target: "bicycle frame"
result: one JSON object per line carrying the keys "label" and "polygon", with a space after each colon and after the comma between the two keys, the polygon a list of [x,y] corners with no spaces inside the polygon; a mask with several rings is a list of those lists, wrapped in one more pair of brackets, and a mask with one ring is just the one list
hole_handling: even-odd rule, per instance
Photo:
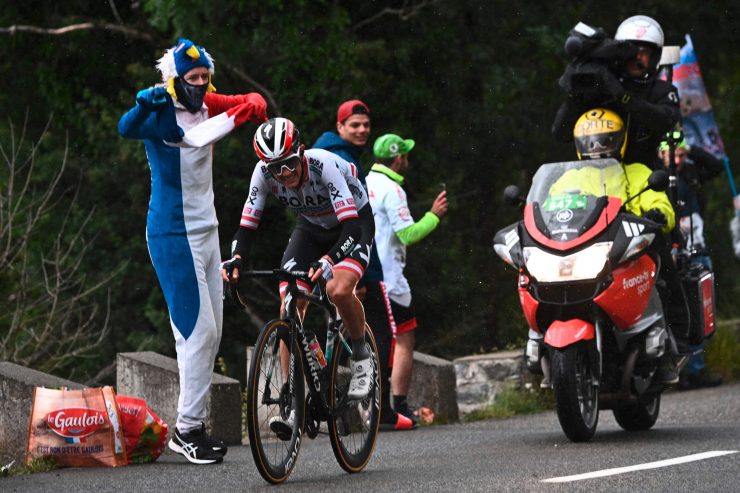
{"label": "bicycle frame", "polygon": [[[323,391],[325,382],[327,382],[337,342],[342,343],[348,355],[352,354],[351,346],[340,332],[340,321],[336,307],[331,303],[326,292],[325,281],[321,278],[317,284],[318,295],[302,291],[295,282],[300,279],[305,281],[308,277],[308,273],[301,271],[288,271],[280,269],[266,271],[249,271],[242,273],[242,277],[274,277],[288,283],[284,300],[284,311],[281,318],[290,325],[290,333],[281,341],[286,344],[290,357],[288,375],[289,393],[293,393],[295,363],[293,354],[293,344],[299,343],[303,356],[303,370],[311,398],[314,403],[321,403],[318,410],[322,412],[321,419],[327,419],[335,407],[327,402],[327,393]],[[298,300],[306,300],[309,304],[320,306],[326,315],[326,331],[327,338],[325,349],[326,366],[322,368],[310,348],[307,336],[298,309]],[[271,368],[266,377],[265,393],[263,395],[263,404],[272,404],[277,403],[271,396],[269,389],[274,368]]]}

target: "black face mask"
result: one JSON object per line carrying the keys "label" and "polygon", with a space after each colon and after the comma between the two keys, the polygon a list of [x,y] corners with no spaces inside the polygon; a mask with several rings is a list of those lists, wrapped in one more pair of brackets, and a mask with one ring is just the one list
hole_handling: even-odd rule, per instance
{"label": "black face mask", "polygon": [[196,85],[191,85],[179,77],[175,79],[174,86],[177,99],[180,103],[184,105],[187,110],[192,113],[196,113],[201,109],[208,86],[208,84]]}

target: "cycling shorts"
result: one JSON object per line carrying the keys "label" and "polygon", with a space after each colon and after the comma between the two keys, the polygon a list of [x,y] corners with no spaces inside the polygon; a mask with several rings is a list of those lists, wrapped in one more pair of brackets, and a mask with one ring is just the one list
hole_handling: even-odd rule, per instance
{"label": "cycling shorts", "polygon": [[[303,216],[299,216],[294,230],[289,240],[281,261],[282,268],[289,270],[308,271],[311,265],[329,252],[339,239],[342,229],[341,224],[331,229],[327,229],[309,222]],[[363,276],[368,264],[374,236],[374,221],[371,207],[367,205],[358,212],[361,228],[361,237],[349,255],[348,255],[334,266],[334,270],[349,270],[359,279]],[[298,285],[302,290],[311,291],[312,287],[303,282],[298,281]],[[279,291],[283,294],[287,283],[281,283]]]}

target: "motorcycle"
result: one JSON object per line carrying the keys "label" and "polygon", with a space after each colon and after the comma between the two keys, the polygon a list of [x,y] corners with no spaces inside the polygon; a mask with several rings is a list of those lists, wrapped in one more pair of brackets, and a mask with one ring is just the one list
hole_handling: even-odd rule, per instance
{"label": "motorcycle", "polygon": [[[671,357],[679,369],[689,358],[680,354],[665,318],[659,287],[660,256],[651,247],[660,230],[660,224],[627,212],[620,198],[608,195],[609,181],[605,178],[622,172],[621,165],[614,159],[593,160],[545,164],[535,173],[526,201],[516,186],[508,186],[505,195],[509,203],[524,203],[524,219],[499,230],[494,237],[494,250],[503,260],[518,270],[518,295],[530,331],[525,353],[526,365],[531,372],[544,375],[542,386],[553,388],[558,419],[566,436],[574,442],[588,441],[595,433],[600,409],[611,409],[618,424],[625,430],[647,430],[658,420],[663,385],[655,376],[662,358]],[[711,274],[697,281],[702,328],[708,333],[714,331],[714,303],[713,278]],[[651,173],[647,187],[632,198],[649,189],[665,192],[669,179],[667,173],[661,170]],[[583,179],[586,167],[591,178],[598,181],[587,186]]]}

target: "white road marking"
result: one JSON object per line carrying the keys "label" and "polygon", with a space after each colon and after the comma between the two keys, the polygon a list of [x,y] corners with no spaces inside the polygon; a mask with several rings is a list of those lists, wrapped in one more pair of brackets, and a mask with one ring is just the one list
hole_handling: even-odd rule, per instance
{"label": "white road marking", "polygon": [[670,459],[630,466],[608,469],[575,475],[558,477],[541,480],[541,482],[552,483],[558,483],[576,481],[622,474],[634,471],[652,469],[671,466],[720,456],[737,453],[737,450],[729,451],[711,451]]}

